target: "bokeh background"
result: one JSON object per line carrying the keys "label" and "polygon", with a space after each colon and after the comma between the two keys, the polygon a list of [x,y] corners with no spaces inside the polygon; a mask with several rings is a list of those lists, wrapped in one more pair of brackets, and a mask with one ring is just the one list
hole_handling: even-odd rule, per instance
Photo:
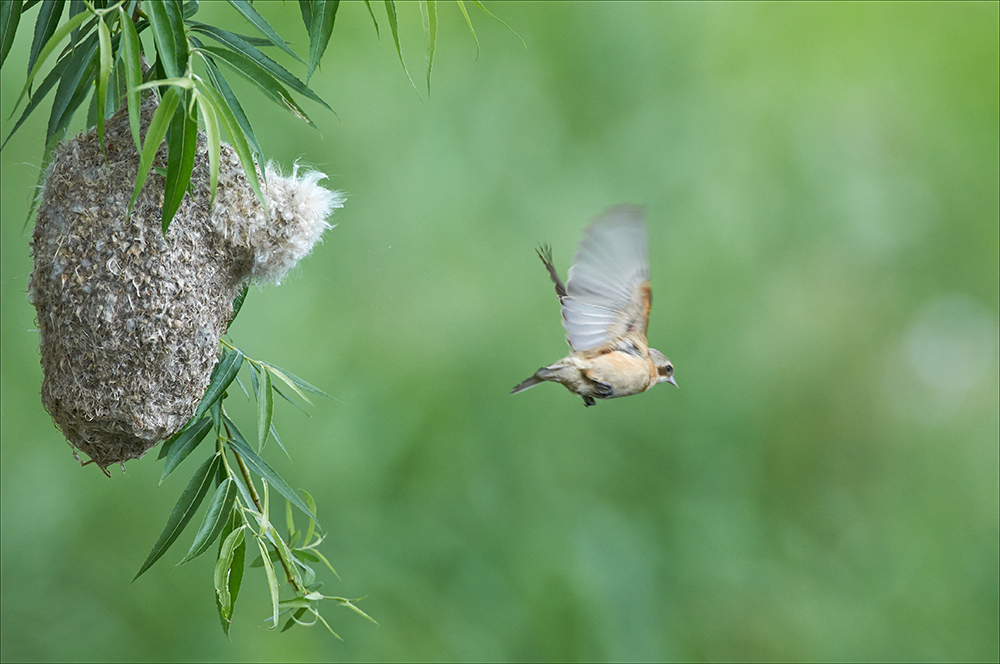
{"label": "bokeh background", "polygon": [[[668,660],[995,660],[1000,656],[998,621],[998,5],[994,3],[844,4],[490,3],[528,45],[470,5],[481,55],[456,5],[443,5],[431,97],[426,94],[424,45],[417,5],[400,5],[402,50],[419,95],[405,78],[380,6],[380,41],[363,3],[344,3],[315,87],[340,118],[306,100],[320,133],[299,123],[235,80],[265,152],[287,168],[296,158],[316,166],[350,197],[321,246],[280,286],[253,290],[230,335],[248,354],[294,371],[334,395],[302,414],[282,403],[275,419],[293,459],[271,447],[268,458],[291,484],[314,493],[329,537],[323,548],[343,579],[327,578],[326,592],[359,598],[378,626],[331,605],[324,613],[344,643],[319,628],[274,634],[261,627],[270,610],[259,568],[245,579],[230,642],[218,628],[208,556],[177,568],[194,530],[138,582],[130,584],[193,468],[157,486],[161,466],[152,454],[105,478],[95,467],[80,468],[42,407],[34,314],[25,294],[30,262],[25,214],[37,175],[48,103],[2,151],[2,503],[0,641],[4,661]],[[647,205],[655,298],[649,341],[675,361],[679,385],[589,408],[556,384],[508,397],[511,386],[566,352],[555,296],[533,248],[549,241],[563,273],[590,217],[620,201]],[[3,71],[2,134],[9,133],[35,12],[30,13]],[[306,37],[295,3],[256,3],[303,55]],[[244,33],[251,28],[223,3],[203,3],[201,19]]]}

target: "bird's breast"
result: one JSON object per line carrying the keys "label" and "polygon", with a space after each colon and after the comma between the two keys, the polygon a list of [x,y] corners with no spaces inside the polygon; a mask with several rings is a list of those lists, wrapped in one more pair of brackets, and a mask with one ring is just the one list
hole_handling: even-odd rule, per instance
{"label": "bird's breast", "polygon": [[645,391],[655,380],[655,368],[646,354],[640,355],[628,353],[616,350],[599,356],[591,360],[591,370],[594,377],[613,386],[615,397],[635,394]]}

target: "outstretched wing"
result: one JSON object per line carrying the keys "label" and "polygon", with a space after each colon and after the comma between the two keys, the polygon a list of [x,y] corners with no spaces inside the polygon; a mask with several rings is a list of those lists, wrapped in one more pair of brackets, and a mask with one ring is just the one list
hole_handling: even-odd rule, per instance
{"label": "outstretched wing", "polygon": [[569,344],[574,351],[594,349],[619,340],[627,333],[635,331],[644,342],[650,304],[648,253],[647,236],[642,208],[629,205],[619,205],[607,209],[593,220],[580,244],[570,269],[566,287],[567,295],[561,298],[563,318]]}

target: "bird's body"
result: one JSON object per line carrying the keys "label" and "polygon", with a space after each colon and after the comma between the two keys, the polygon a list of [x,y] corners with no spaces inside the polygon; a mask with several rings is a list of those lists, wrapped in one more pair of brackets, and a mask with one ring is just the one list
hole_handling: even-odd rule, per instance
{"label": "bird's body", "polygon": [[676,386],[672,364],[663,354],[647,346],[646,331],[651,302],[646,232],[641,208],[621,204],[608,209],[590,224],[574,258],[566,286],[562,283],[552,262],[550,249],[542,248],[538,252],[552,279],[562,308],[563,322],[572,352],[566,357],[541,369],[513,389],[512,395],[545,381],[559,382],[572,392],[582,397],[586,406],[594,405],[595,400],[633,395],[647,390],[660,382],[669,382]]}

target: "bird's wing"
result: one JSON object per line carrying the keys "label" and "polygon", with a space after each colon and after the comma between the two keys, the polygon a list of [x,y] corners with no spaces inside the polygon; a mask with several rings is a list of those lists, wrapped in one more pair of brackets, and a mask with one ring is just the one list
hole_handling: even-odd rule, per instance
{"label": "bird's wing", "polygon": [[619,340],[626,334],[634,331],[644,342],[650,304],[648,253],[647,236],[642,208],[628,205],[619,205],[607,209],[590,224],[576,252],[566,285],[567,295],[561,299],[564,326],[569,344],[574,351],[594,349]]}

